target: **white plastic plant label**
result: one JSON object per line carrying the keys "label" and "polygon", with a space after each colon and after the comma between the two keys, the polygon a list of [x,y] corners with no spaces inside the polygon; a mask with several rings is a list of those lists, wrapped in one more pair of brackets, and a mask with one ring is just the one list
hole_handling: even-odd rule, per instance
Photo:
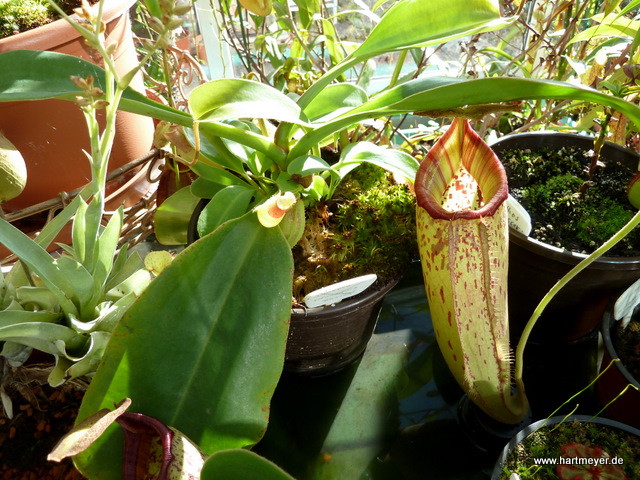
{"label": "white plastic plant label", "polygon": [[630,322],[634,311],[637,305],[640,304],[640,280],[637,280],[620,295],[615,304],[614,309],[614,320],[622,320],[622,325],[625,329]]}
{"label": "white plastic plant label", "polygon": [[358,277],[324,287],[309,293],[304,297],[303,301],[308,308],[312,308],[317,307],[335,304],[347,298],[352,297],[361,293],[374,283],[377,278],[377,274],[370,274]]}
{"label": "white plastic plant label", "polygon": [[507,204],[508,218],[509,226],[521,233],[527,236],[530,234],[532,227],[530,215],[518,201],[509,194],[506,204]]}

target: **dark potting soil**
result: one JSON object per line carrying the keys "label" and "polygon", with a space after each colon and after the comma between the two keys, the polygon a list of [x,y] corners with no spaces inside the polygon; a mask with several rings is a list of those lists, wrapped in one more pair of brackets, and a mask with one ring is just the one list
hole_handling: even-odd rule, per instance
{"label": "dark potting soil", "polygon": [[87,480],[75,468],[70,458],[58,463],[47,461],[46,457],[55,445],[72,427],[85,390],[68,385],[58,388],[52,388],[47,383],[17,381],[5,386],[6,393],[11,397],[13,406],[13,419],[6,418],[0,406],[0,479],[5,480]]}
{"label": "dark potting soil", "polygon": [[[557,150],[547,149],[536,150],[516,149],[505,151],[500,156],[508,175],[510,192],[531,215],[533,228],[530,236],[545,243],[579,253],[590,253],[607,240],[632,218],[636,211],[627,199],[627,187],[635,172],[613,162],[600,164],[590,181],[587,174],[593,153],[575,148],[562,148]],[[636,229],[610,251],[607,256],[640,256],[640,234]]]}
{"label": "dark potting soil", "polygon": [[[517,472],[522,480],[556,480],[566,478],[585,478],[602,479],[606,478],[633,479],[640,479],[640,439],[629,433],[613,428],[592,423],[578,422],[567,422],[562,424],[543,427],[529,436],[510,453],[500,480],[509,480],[510,472]],[[615,458],[615,466],[612,459],[609,467],[603,467],[597,472],[597,467],[585,465],[575,468],[575,470],[583,469],[582,476],[571,476],[575,471],[558,474],[557,465],[536,466],[536,459],[555,459],[557,464],[560,457],[570,457],[599,458],[605,454],[611,459]],[[562,448],[573,444],[580,444],[577,448],[572,449],[572,454]],[[626,477],[621,475],[621,472],[606,471],[607,468],[611,470],[621,469]],[[610,476],[615,474],[620,476]]]}

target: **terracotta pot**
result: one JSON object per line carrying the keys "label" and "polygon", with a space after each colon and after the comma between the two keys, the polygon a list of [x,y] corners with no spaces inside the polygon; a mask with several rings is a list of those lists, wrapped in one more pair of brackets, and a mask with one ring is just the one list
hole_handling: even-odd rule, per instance
{"label": "terracotta pot", "polygon": [[[560,291],[548,306],[533,332],[534,338],[545,338],[552,334],[555,339],[571,341],[584,337],[598,327],[607,304],[613,294],[640,278],[640,257],[602,257],[582,272]],[[510,325],[514,339],[518,337],[538,303],[551,287],[566,273],[583,259],[585,255],[564,250],[533,239],[511,229],[510,233],[509,276],[509,307]],[[502,152],[516,148],[539,149],[543,147],[554,149],[571,146],[588,150],[593,148],[593,138],[568,133],[550,132],[536,132],[506,136],[493,143],[491,147],[500,158]],[[629,170],[629,179],[637,170],[639,155],[618,145],[606,142],[600,154],[610,168]]]}
{"label": "terracotta pot", "polygon": [[325,375],[336,372],[356,361],[364,352],[375,328],[385,295],[397,284],[398,279],[384,283],[377,282],[359,295],[344,300],[334,305],[307,309],[296,308],[292,309],[289,333],[285,355],[284,371],[307,375]]}
{"label": "terracotta pot", "polygon": [[[558,416],[538,421],[526,427],[515,435],[504,448],[495,466],[490,480],[499,480],[501,476],[502,470],[509,454],[516,446],[533,433],[544,426],[553,426],[563,422],[572,422],[577,421],[614,428],[633,435],[640,438],[640,430],[634,428],[625,424],[603,418],[586,415],[572,415],[567,417],[563,416]],[[616,452],[608,452],[612,456],[616,456]]]}
{"label": "terracotta pot", "polygon": [[[2,205],[5,212],[15,211],[55,197],[62,191],[68,192],[84,185],[90,181],[90,168],[82,150],[90,150],[87,128],[82,114],[77,106],[72,102],[60,100],[42,100],[23,102],[0,102],[0,131],[20,150],[27,164],[28,179],[25,191],[15,199]],[[41,27],[0,40],[0,53],[17,49],[46,50],[73,55],[95,63],[100,63],[99,55],[87,47],[74,29],[63,19]],[[111,171],[144,155],[151,149],[153,137],[153,121],[149,118],[120,111],[117,118],[117,133],[109,166]],[[108,2],[104,14],[107,30],[108,41],[119,43],[114,56],[118,71],[121,75],[131,70],[138,62],[131,32],[128,10],[135,2],[131,0],[113,0]],[[142,180],[136,182],[113,200],[111,206],[116,207],[123,203],[128,206],[137,203],[151,188],[142,175]],[[108,193],[114,192],[135,175],[134,171],[110,183]],[[131,85],[138,90],[144,91],[141,76]]]}
{"label": "terracotta pot", "polygon": [[[598,402],[603,407],[613,401],[606,409],[606,416],[640,429],[640,381],[634,377],[621,361],[617,361],[599,378],[596,389]],[[617,324],[613,317],[613,301],[604,313],[601,330],[604,346],[604,352],[601,369],[606,368],[613,359],[620,360],[612,341],[612,333]],[[636,388],[629,388],[622,396],[618,395],[630,384]]]}

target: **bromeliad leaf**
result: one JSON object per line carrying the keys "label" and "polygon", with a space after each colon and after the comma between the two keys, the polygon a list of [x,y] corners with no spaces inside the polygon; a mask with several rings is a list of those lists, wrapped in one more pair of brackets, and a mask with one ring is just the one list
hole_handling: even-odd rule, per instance
{"label": "bromeliad leaf", "polygon": [[50,291],[54,294],[64,311],[79,314],[78,308],[65,293],[74,291],[70,279],[65,276],[57,267],[52,257],[41,247],[27,236],[4,219],[0,219],[0,236],[3,240],[3,244],[24,262],[28,265],[32,272],[37,274]]}
{"label": "bromeliad leaf", "polygon": [[517,393],[512,395],[511,361],[507,313],[508,230],[505,201],[508,195],[505,171],[494,153],[470,127],[466,120],[456,119],[450,128],[432,148],[420,166],[416,180],[418,240],[426,289],[438,345],[453,375],[471,399],[486,413],[498,421],[513,424],[522,420],[529,411],[521,378],[516,378]]}

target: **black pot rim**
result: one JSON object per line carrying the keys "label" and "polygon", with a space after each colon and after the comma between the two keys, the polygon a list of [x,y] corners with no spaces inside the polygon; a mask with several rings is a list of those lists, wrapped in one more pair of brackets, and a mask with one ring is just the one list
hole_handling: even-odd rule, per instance
{"label": "black pot rim", "polygon": [[498,480],[502,471],[502,467],[507,457],[516,445],[540,428],[549,425],[555,425],[563,422],[571,422],[576,421],[603,425],[621,430],[634,435],[640,438],[640,430],[623,423],[617,421],[599,417],[594,417],[587,415],[572,415],[567,417],[563,416],[557,416],[537,421],[526,427],[515,435],[504,448],[494,467],[491,480]]}
{"label": "black pot rim", "polygon": [[[559,262],[571,265],[576,265],[589,255],[562,249],[534,239],[521,233],[511,227],[509,231],[510,241],[527,248],[542,255],[550,257]],[[511,141],[515,138],[527,139],[548,136],[552,136],[578,142],[578,143],[593,142],[593,137],[567,132],[547,131],[536,131],[506,135],[489,143],[491,148]],[[640,256],[634,257],[621,257],[611,256],[609,257],[601,257],[592,263],[590,268],[597,269],[618,269],[635,270],[640,269]],[[609,141],[605,141],[606,147],[618,151],[622,154],[635,156],[640,163],[640,155],[631,150]]]}
{"label": "black pot rim", "polygon": [[385,296],[400,280],[400,278],[394,278],[384,281],[378,279],[375,283],[359,294],[344,299],[334,304],[310,308],[292,307],[292,313],[302,317],[316,315],[322,315],[337,316],[359,308]]}
{"label": "black pot rim", "polygon": [[601,326],[601,333],[603,338],[603,342],[606,349],[612,360],[619,360],[614,362],[614,366],[623,376],[627,382],[633,385],[640,390],[640,383],[624,365],[616,351],[611,336],[611,330],[614,326],[616,322],[613,317],[613,309],[616,298],[610,303],[603,316],[603,320]]}

